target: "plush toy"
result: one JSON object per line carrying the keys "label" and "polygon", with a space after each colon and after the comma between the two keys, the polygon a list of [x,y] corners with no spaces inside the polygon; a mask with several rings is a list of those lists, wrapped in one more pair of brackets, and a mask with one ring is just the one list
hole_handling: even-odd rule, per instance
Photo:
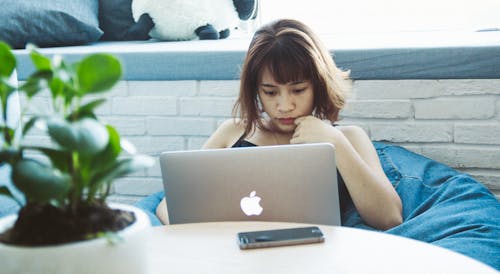
{"label": "plush toy", "polygon": [[99,25],[104,33],[100,40],[111,41],[140,40],[146,40],[152,37],[162,40],[224,39],[230,34],[230,30],[238,24],[238,18],[243,21],[253,19],[257,16],[258,0],[99,0]]}
{"label": "plush toy", "polygon": [[[160,40],[179,40],[210,39],[220,39],[228,37],[231,29],[235,28],[238,24],[240,20],[248,20],[256,17],[257,6],[258,0],[153,0],[132,0],[132,13],[136,23],[135,28],[143,29],[147,29],[150,36]],[[154,24],[153,28],[150,23],[149,16]],[[145,26],[145,28],[136,26]]]}

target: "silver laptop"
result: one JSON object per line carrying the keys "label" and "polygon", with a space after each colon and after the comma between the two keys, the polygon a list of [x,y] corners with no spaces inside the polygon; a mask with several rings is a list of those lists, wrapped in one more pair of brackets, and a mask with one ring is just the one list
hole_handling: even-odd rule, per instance
{"label": "silver laptop", "polygon": [[274,221],[337,225],[341,225],[335,158],[335,148],[329,143],[271,146],[164,152],[159,156],[166,196],[169,219],[171,224],[199,222],[230,221]]}

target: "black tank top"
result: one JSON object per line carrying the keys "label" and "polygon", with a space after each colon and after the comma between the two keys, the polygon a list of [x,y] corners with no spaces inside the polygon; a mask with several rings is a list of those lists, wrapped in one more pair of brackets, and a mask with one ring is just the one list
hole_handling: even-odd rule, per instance
{"label": "black tank top", "polygon": [[248,141],[244,140],[244,138],[245,137],[241,136],[232,147],[234,148],[239,147],[253,147],[258,146]]}

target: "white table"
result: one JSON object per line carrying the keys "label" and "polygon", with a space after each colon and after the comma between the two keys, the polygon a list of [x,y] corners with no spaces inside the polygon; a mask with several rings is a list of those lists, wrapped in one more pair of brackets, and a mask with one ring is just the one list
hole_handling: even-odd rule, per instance
{"label": "white table", "polygon": [[141,236],[141,240],[146,241],[151,273],[250,273],[254,274],[273,273],[395,273],[401,274],[414,273],[449,273],[460,274],[499,273],[494,269],[476,260],[449,250],[414,240],[382,233],[343,227],[319,226],[325,235],[325,243],[247,250],[240,250],[237,244],[236,237],[237,232],[306,226],[306,224],[263,222],[220,222],[216,223],[200,223],[164,226],[147,229]]}

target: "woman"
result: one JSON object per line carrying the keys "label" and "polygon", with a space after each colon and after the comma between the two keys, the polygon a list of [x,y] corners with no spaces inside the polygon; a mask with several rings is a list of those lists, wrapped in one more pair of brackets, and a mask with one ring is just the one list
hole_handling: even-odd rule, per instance
{"label": "woman", "polygon": [[[254,34],[242,68],[240,93],[233,111],[234,117],[239,112],[239,119],[226,120],[205,143],[203,148],[225,148],[243,146],[257,146],[328,142],[336,147],[337,168],[357,210],[364,221],[375,228],[385,230],[400,224],[402,220],[402,207],[401,200],[383,171],[376,152],[368,136],[361,128],[354,126],[335,126],[339,112],[345,104],[345,98],[350,88],[349,74],[337,68],[329,53],[309,27],[296,20],[278,20],[262,27]],[[157,208],[157,214],[164,223],[168,223],[164,199]]]}

